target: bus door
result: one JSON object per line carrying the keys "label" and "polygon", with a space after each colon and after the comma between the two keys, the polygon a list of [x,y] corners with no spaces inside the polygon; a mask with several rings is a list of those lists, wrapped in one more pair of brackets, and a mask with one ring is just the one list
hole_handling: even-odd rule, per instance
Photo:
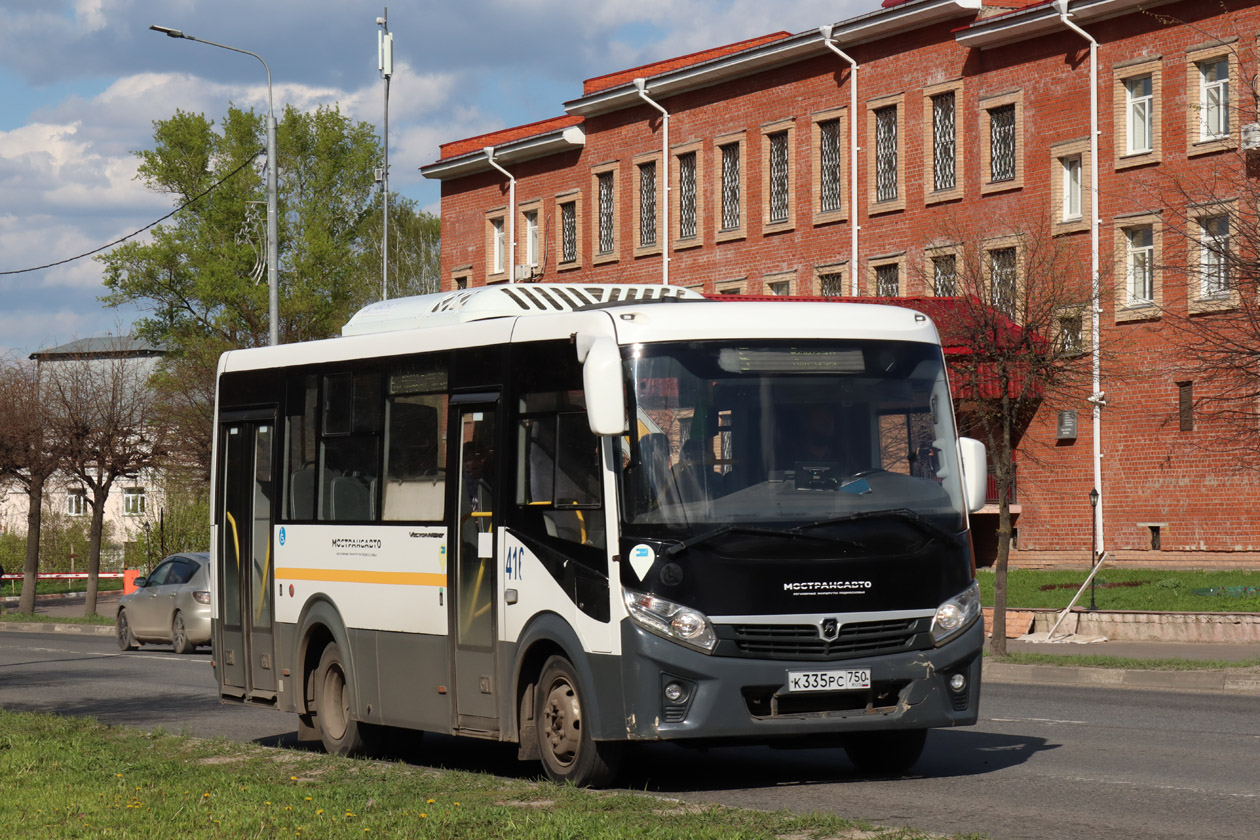
{"label": "bus door", "polygon": [[216,553],[219,587],[220,638],[216,640],[216,657],[223,693],[249,698],[275,699],[276,677],[274,668],[272,567],[274,558],[271,544],[274,491],[275,416],[273,411],[227,414],[220,425],[221,480],[221,504]]}
{"label": "bus door", "polygon": [[451,429],[458,429],[457,466],[459,478],[455,525],[450,543],[454,549],[454,573],[449,583],[454,607],[451,611],[456,724],[457,729],[489,732],[498,730],[495,655],[495,635],[497,624],[497,567],[495,557],[495,535],[503,489],[497,486],[499,473],[496,455],[497,429],[497,395],[453,396]]}

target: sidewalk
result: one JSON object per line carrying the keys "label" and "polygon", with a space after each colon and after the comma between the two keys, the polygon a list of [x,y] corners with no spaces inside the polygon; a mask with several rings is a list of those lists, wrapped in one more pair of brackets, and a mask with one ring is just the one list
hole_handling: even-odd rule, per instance
{"label": "sidewalk", "polygon": [[1205,663],[1217,661],[1252,662],[1251,667],[1220,669],[1204,668],[1176,671],[1074,666],[1049,664],[1037,665],[1013,664],[986,657],[984,664],[984,680],[996,683],[1010,683],[1200,691],[1246,694],[1260,696],[1260,645],[1137,641],[1081,643],[1034,641],[1016,639],[1007,641],[1007,653],[1040,654],[1051,656],[1100,656],[1140,660],[1186,660]]}

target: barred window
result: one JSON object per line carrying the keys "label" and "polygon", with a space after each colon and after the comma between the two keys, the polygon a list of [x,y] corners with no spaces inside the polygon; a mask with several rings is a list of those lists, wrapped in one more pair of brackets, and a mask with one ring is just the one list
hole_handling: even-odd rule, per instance
{"label": "barred window", "polygon": [[876,267],[876,295],[882,297],[899,297],[899,265],[894,263]]}
{"label": "barred window", "polygon": [[560,205],[561,219],[561,233],[562,261],[567,263],[577,261],[577,227],[576,202],[567,202]]}
{"label": "barred window", "polygon": [[942,297],[952,297],[957,295],[957,272],[956,255],[948,254],[932,258],[933,274],[933,291],[935,296]]}
{"label": "barred window", "polygon": [[615,236],[614,221],[615,217],[614,172],[602,172],[597,175],[599,208],[599,254],[608,254],[614,251],[615,245]]}
{"label": "barred window", "polygon": [[1154,301],[1154,277],[1153,268],[1154,254],[1153,229],[1150,225],[1126,230],[1126,263],[1128,302],[1130,306],[1149,304]]}
{"label": "barred window", "polygon": [[875,110],[876,130],[876,198],[878,202],[896,200],[898,196],[898,168],[897,110],[896,106],[888,106]]}
{"label": "barred window", "polygon": [[933,167],[934,189],[940,191],[953,189],[956,185],[956,168],[955,94],[952,90],[932,96],[933,124]]}
{"label": "barred window", "polygon": [[644,162],[639,167],[639,214],[640,246],[654,246],[657,241],[656,225],[657,221],[657,187],[656,174],[657,166],[655,161]]}
{"label": "barred window", "polygon": [[1194,430],[1194,406],[1193,383],[1188,381],[1176,383],[1178,390],[1178,409],[1179,431],[1189,432]]}
{"label": "barred window", "polygon": [[769,218],[770,223],[788,222],[790,194],[788,163],[788,131],[782,131],[769,135],[769,189],[770,193]]}
{"label": "barred window", "polygon": [[843,274],[838,272],[827,272],[818,275],[819,290],[820,295],[826,297],[840,297],[845,295]]}
{"label": "barred window", "polygon": [[1016,110],[1014,104],[1008,104],[990,110],[990,140],[991,182],[997,182],[1012,180],[1016,179]]}
{"label": "barred window", "polygon": [[695,152],[689,152],[678,156],[679,168],[679,236],[684,239],[696,237],[697,233],[697,186],[696,182],[697,156]]}
{"label": "barred window", "polygon": [[823,212],[840,211],[842,207],[841,133],[839,119],[829,119],[819,123],[820,153],[820,200],[819,209]]}
{"label": "barred window", "polygon": [[738,229],[741,223],[740,202],[741,187],[740,178],[740,146],[737,142],[720,146],[721,154],[722,230]]}
{"label": "barred window", "polygon": [[1016,310],[1017,290],[1017,257],[1015,247],[996,249],[989,252],[991,289],[990,301],[995,308],[1009,316],[1013,316]]}
{"label": "barred window", "polygon": [[1224,296],[1229,290],[1229,261],[1230,243],[1229,218],[1226,214],[1204,218],[1199,221],[1202,229],[1201,248],[1201,294],[1204,298]]}

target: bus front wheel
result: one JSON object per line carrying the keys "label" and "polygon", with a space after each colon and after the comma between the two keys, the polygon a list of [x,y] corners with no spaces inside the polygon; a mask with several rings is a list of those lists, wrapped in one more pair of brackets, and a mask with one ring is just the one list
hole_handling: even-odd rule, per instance
{"label": "bus front wheel", "polygon": [[618,769],[623,745],[617,742],[596,741],[592,738],[589,723],[585,718],[580,686],[572,664],[563,656],[552,656],[545,663],[538,681],[535,708],[538,747],[544,769],[550,779],[558,783],[570,782],[579,786],[601,787],[613,782]]}
{"label": "bus front wheel", "polygon": [[912,729],[864,733],[852,736],[845,743],[844,749],[850,761],[864,774],[903,775],[919,760],[925,746],[927,729]]}
{"label": "bus front wheel", "polygon": [[314,722],[326,751],[334,755],[355,755],[365,753],[368,748],[368,731],[372,725],[361,723],[353,718],[351,706],[351,692],[348,685],[346,668],[337,643],[329,643],[324,650],[315,673],[314,689],[315,709]]}

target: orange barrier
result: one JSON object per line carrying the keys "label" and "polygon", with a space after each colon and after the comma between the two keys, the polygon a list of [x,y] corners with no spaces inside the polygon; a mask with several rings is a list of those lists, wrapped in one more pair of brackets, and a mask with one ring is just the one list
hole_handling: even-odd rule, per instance
{"label": "orange barrier", "polygon": [[123,571],[124,587],[124,595],[134,593],[138,588],[135,583],[136,578],[140,576],[140,570],[134,569],[127,569]]}

